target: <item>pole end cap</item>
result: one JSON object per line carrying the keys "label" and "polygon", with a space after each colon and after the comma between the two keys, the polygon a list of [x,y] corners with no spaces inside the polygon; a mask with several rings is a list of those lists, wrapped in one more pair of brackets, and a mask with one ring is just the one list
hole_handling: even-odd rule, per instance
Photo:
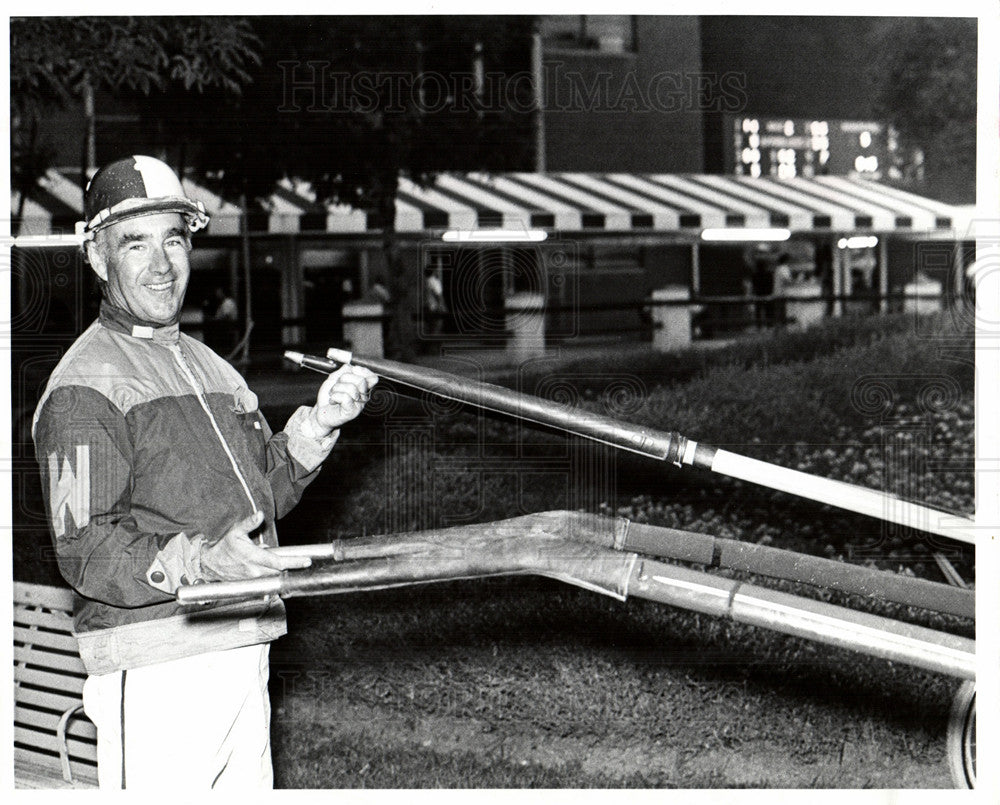
{"label": "pole end cap", "polygon": [[346,350],[334,348],[331,348],[327,350],[326,356],[332,360],[344,364],[350,363],[353,357],[351,352]]}

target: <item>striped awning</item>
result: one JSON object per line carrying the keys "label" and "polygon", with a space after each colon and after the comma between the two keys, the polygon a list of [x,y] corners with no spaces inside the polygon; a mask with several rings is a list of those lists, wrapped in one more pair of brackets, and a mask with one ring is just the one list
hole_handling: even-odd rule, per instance
{"label": "striped awning", "polygon": [[[543,229],[569,233],[685,233],[696,237],[702,229],[785,228],[794,233],[889,233],[958,238],[968,235],[971,211],[867,180],[831,176],[784,179],[716,175],[603,173],[518,173],[490,174],[440,174],[431,185],[422,187],[406,178],[399,179],[395,226],[398,232],[411,233],[446,230],[499,229],[512,230]],[[284,179],[248,218],[250,231],[276,233],[377,233],[382,227],[376,215],[344,205],[321,204],[307,183]],[[22,235],[72,231],[73,222],[82,218],[79,172],[50,170],[40,182],[38,191],[25,205]],[[212,217],[207,234],[232,235],[239,233],[239,207],[187,179],[184,186],[191,197],[202,200]],[[12,195],[12,212],[18,212],[17,197]]]}
{"label": "striped awning", "polygon": [[[40,179],[34,192],[25,200],[18,236],[40,236],[56,234],[72,234],[78,221],[83,220],[83,189],[85,182],[79,169],[50,169]],[[206,233],[216,235],[234,235],[240,232],[240,208],[199,184],[186,178],[182,182],[187,197],[202,201],[211,217]],[[11,192],[11,214],[16,219],[20,206],[20,193]]]}

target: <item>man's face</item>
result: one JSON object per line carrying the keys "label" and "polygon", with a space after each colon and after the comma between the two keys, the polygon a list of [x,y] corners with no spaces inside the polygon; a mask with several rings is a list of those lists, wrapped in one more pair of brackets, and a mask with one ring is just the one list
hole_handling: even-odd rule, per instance
{"label": "man's face", "polygon": [[98,232],[91,250],[91,262],[98,275],[107,282],[106,294],[109,302],[143,320],[159,324],[170,324],[178,320],[190,274],[189,256],[190,246],[189,231],[182,216],[176,213],[160,213],[126,220],[112,225]]}

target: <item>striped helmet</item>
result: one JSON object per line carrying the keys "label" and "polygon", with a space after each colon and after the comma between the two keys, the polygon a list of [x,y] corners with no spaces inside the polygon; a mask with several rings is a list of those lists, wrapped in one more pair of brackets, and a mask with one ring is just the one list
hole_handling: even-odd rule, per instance
{"label": "striped helmet", "polygon": [[184,216],[191,231],[195,232],[207,226],[209,217],[203,203],[187,198],[178,177],[170,167],[160,160],[147,156],[136,155],[110,163],[99,170],[87,184],[84,199],[84,221],[77,225],[77,230],[86,236],[120,221],[141,216],[166,212],[176,212]]}

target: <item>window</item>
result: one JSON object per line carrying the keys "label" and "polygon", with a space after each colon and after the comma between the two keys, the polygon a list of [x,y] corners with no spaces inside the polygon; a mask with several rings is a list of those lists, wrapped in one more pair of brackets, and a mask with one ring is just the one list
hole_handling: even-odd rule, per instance
{"label": "window", "polygon": [[590,50],[607,53],[634,52],[636,43],[635,30],[635,17],[628,15],[550,15],[542,18],[541,29],[543,41],[548,49]]}

